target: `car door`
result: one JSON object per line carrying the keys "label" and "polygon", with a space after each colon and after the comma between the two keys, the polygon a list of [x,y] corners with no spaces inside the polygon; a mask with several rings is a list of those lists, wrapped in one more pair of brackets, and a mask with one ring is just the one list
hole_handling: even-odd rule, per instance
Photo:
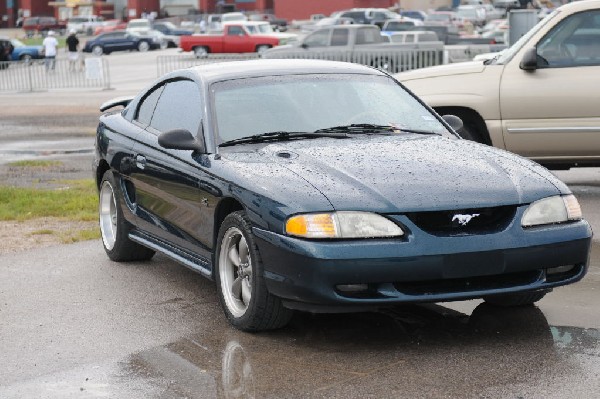
{"label": "car door", "polygon": [[123,49],[123,40],[125,36],[125,32],[114,32],[112,33],[106,34],[102,36],[101,41],[105,52],[109,52],[118,51]]}
{"label": "car door", "polygon": [[250,41],[247,34],[242,27],[237,25],[235,26],[227,26],[226,33],[223,38],[224,42],[224,52],[229,53],[234,53],[253,52],[254,50]]}
{"label": "car door", "polygon": [[539,67],[534,71],[526,71],[519,68],[522,57],[515,57],[506,65],[500,86],[500,102],[503,131],[506,149],[536,159],[566,157],[570,159],[596,157],[600,155],[600,92],[598,82],[600,74],[600,10],[590,10],[571,15],[559,23],[538,42],[536,48]]}
{"label": "car door", "polygon": [[189,150],[176,150],[166,149],[158,144],[158,137],[161,133],[176,129],[185,129],[203,141],[201,124],[202,124],[203,101],[199,86],[192,80],[166,81],[154,110],[150,124],[138,138],[134,151],[137,166],[132,176],[136,190],[136,197],[139,217],[143,219],[143,228],[153,236],[171,245],[209,259],[212,246],[214,209],[219,190],[215,188],[214,179],[210,173],[210,163],[205,155],[196,154]]}

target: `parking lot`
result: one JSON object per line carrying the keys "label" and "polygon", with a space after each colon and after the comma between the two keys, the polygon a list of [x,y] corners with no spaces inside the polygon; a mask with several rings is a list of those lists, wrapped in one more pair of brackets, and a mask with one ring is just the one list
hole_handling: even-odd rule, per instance
{"label": "parking lot", "polygon": [[[328,315],[296,314],[290,325],[283,330],[258,334],[243,333],[230,327],[221,313],[214,284],[161,255],[146,263],[119,264],[107,260],[99,240],[21,252],[0,256],[0,349],[3,359],[0,371],[0,398],[42,397],[47,398],[88,398],[99,397],[132,398],[264,398],[329,397],[350,398],[383,397],[594,398],[600,390],[600,308],[600,239],[593,240],[589,273],[582,282],[556,290],[541,301],[538,307],[500,310],[477,301],[394,307],[371,313]],[[111,90],[62,90],[45,92],[0,94],[3,121],[10,120],[10,129],[0,127],[0,142],[27,157],[25,150],[36,144],[42,157],[69,158],[83,175],[90,174],[91,154],[65,155],[67,148],[91,149],[97,106],[111,97],[134,94],[157,77],[156,56],[176,53],[176,49],[153,52],[112,54],[107,58],[111,69]],[[582,204],[584,216],[597,232],[600,228],[600,168],[583,168],[555,173],[566,182]],[[44,155],[48,142],[59,140],[62,152]],[[0,163],[9,158],[6,153],[0,153]]]}

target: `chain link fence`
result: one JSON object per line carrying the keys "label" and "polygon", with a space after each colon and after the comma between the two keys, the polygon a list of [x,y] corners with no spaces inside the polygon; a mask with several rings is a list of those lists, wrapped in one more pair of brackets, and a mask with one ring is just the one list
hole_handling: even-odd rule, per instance
{"label": "chain link fence", "polygon": [[60,59],[50,62],[43,60],[0,62],[0,91],[24,92],[43,91],[53,89],[76,88],[89,88],[110,89],[110,74],[108,61],[99,57],[92,57],[79,60],[73,63],[66,59]]}

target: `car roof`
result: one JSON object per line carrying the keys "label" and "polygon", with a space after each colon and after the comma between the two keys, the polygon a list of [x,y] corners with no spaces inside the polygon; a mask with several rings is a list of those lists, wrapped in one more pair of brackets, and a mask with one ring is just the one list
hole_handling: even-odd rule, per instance
{"label": "car roof", "polygon": [[[237,61],[197,66],[182,71],[192,74],[208,83],[225,80],[256,77],[289,75],[308,74],[334,74],[338,73],[357,74],[384,75],[384,73],[376,69],[357,64],[333,61],[292,59],[268,59],[264,60]],[[169,79],[173,75],[181,75],[181,70],[168,75]]]}

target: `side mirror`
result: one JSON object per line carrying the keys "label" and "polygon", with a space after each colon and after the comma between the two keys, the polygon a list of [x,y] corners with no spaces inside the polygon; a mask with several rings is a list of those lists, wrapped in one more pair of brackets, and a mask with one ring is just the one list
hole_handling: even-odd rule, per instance
{"label": "side mirror", "polygon": [[308,49],[309,46],[305,43],[303,43],[299,46],[304,49]]}
{"label": "side mirror", "polygon": [[458,117],[454,115],[443,115],[442,118],[455,132],[459,132],[463,127],[464,125],[462,120]]}
{"label": "side mirror", "polygon": [[196,151],[201,153],[205,152],[204,144],[195,138],[188,130],[182,129],[177,129],[161,133],[158,137],[158,142],[160,146],[167,149],[188,150]]}
{"label": "side mirror", "polygon": [[535,71],[538,67],[537,50],[535,47],[526,51],[519,65],[519,66],[522,70],[531,71]]}

